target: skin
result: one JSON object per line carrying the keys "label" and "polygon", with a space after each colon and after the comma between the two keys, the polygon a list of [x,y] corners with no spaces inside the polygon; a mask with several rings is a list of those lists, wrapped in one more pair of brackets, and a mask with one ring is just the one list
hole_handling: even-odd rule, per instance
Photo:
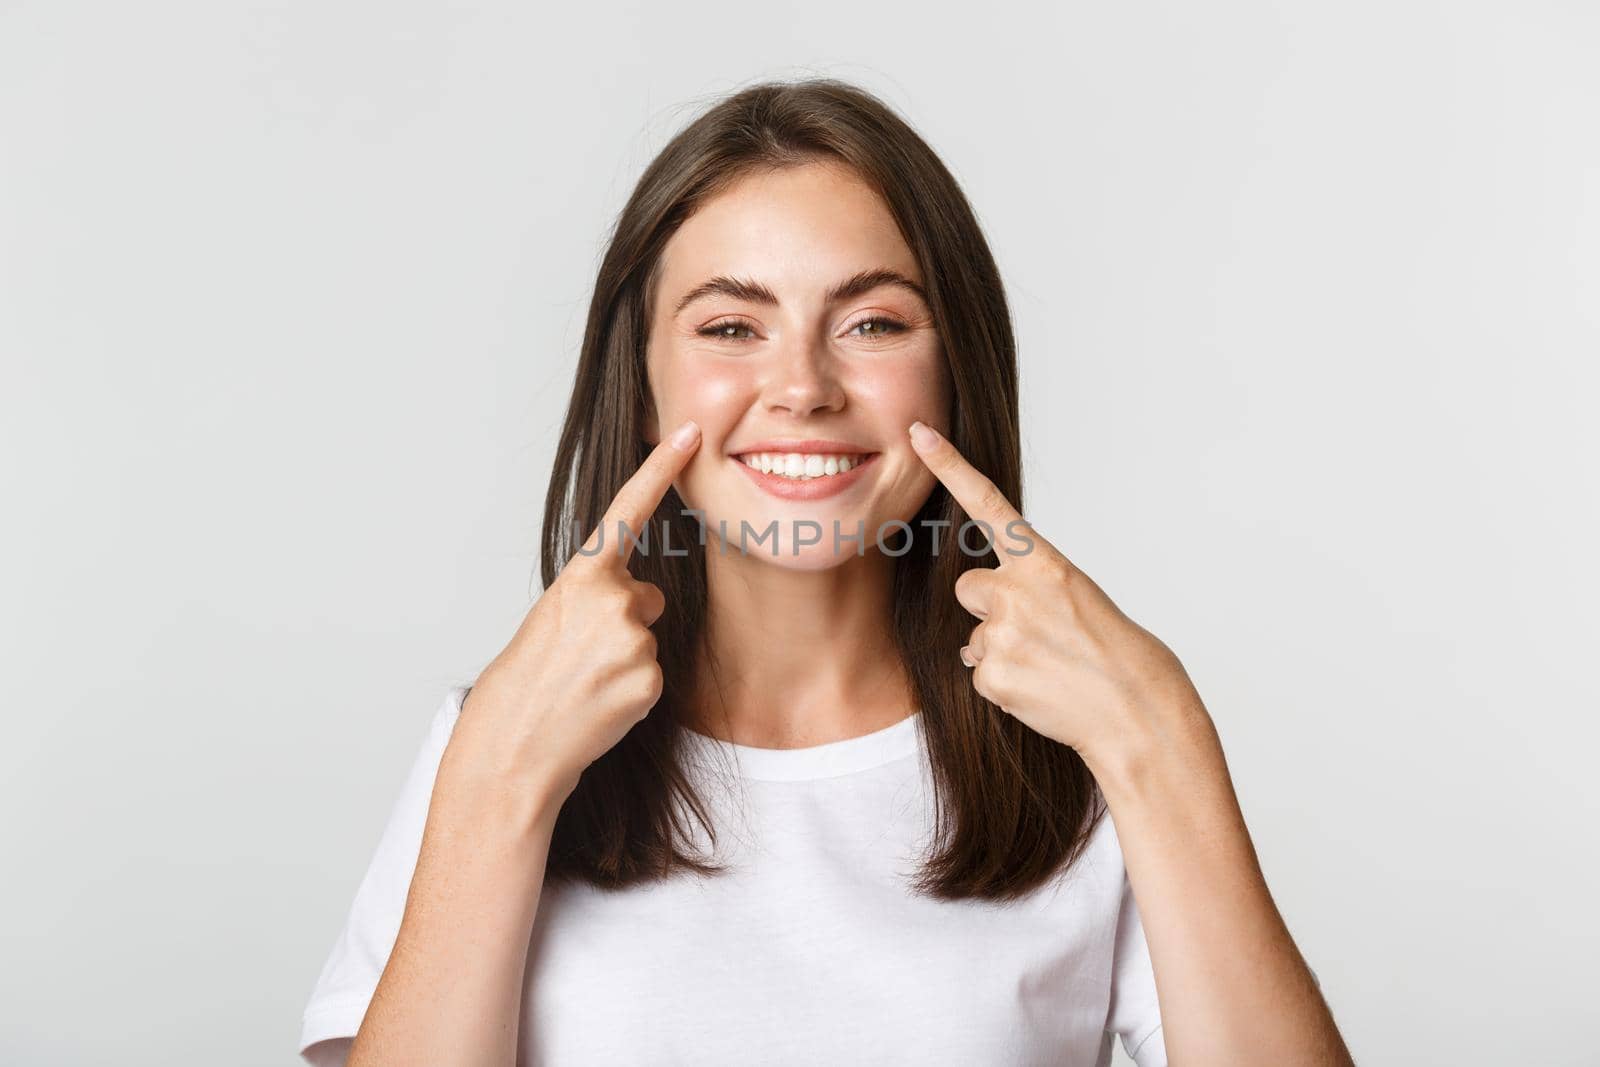
{"label": "skin", "polygon": [[[912,690],[888,642],[892,558],[824,540],[793,555],[780,536],[800,517],[849,531],[912,518],[937,481],[997,532],[1021,516],[941,435],[950,398],[945,356],[925,305],[914,292],[887,284],[830,304],[826,290],[863,270],[890,269],[921,285],[915,261],[879,198],[840,166],[819,164],[747,177],[693,214],[667,244],[646,358],[653,403],[646,430],[656,447],[612,503],[603,522],[476,682],[441,761],[401,929],[347,1064],[513,1064],[526,955],[556,814],[586,768],[650,711],[663,687],[651,625],[667,607],[658,588],[634,580],[605,534],[623,522],[637,537],[670,486],[710,522],[779,523],[780,550],[708,551],[709,645],[721,667],[719,683],[705,682],[689,725],[717,737],[766,748],[809,746],[858,736],[901,720],[913,710]],[[1089,578],[1035,530],[1033,552],[962,576],[953,592],[976,620],[965,658],[976,690],[1041,734],[1077,749],[1100,782],[1115,821],[1154,967],[1171,1064],[1349,1064],[1348,1051],[1265,886],[1208,712],[1172,651],[1125,616]],[[847,491],[821,501],[784,501],[759,490],[728,454],[768,436],[847,439],[882,454]],[[716,294],[679,308],[682,296],[719,274],[762,283],[774,301]],[[902,324],[901,330],[860,326],[874,316]]]}
{"label": "skin", "polygon": [[[921,287],[923,274],[882,200],[844,167],[820,164],[749,176],[692,215],[666,244],[646,361],[654,408],[646,422],[649,436],[690,416],[703,428],[703,444],[676,484],[680,495],[715,531],[724,519],[733,539],[742,519],[759,532],[775,521],[779,544],[708,552],[708,647],[721,667],[720,686],[702,669],[695,727],[715,736],[770,749],[806,746],[868,733],[910,715],[915,699],[888,636],[893,562],[871,543],[883,523],[911,520],[936,484],[904,434],[913,419],[944,428],[952,396],[946,359],[928,306],[916,292],[887,283],[853,299],[827,303],[827,289],[863,271],[889,268]],[[813,501],[782,501],[757,487],[730,453],[767,438],[841,439],[881,453],[857,484],[836,497]],[[712,294],[678,309],[683,295],[719,274],[764,284],[777,304]],[[825,532],[820,544],[799,548],[791,534],[800,519],[813,520]],[[842,532],[867,531],[866,553],[832,537],[835,521]]]}
{"label": "skin", "polygon": [[[1092,579],[1035,530],[1028,554],[997,553],[1000,566],[967,571],[955,582],[957,600],[979,621],[961,654],[978,692],[1040,734],[1076,749],[1099,782],[1115,825],[1146,934],[1158,991],[1167,1053],[1170,1064],[1348,1065],[1352,1061],[1319,990],[1270,896],[1242,816],[1214,725],[1187,672],[1171,649],[1121,611]],[[914,422],[907,434],[924,460],[970,517],[1000,531],[1023,518],[997,488],[936,431]]]}
{"label": "skin", "polygon": [[[624,555],[599,550],[598,529],[584,545],[591,555],[576,557],[541,596],[506,647],[478,676],[441,758],[398,938],[346,1060],[347,1067],[386,1065],[509,1065],[515,1063],[526,956],[557,815],[585,767],[619,742],[659,698],[663,681],[650,626],[666,606],[659,588],[632,579]],[[699,442],[692,422],[685,433],[661,442],[612,502],[601,528],[614,530],[620,521],[637,535]]]}

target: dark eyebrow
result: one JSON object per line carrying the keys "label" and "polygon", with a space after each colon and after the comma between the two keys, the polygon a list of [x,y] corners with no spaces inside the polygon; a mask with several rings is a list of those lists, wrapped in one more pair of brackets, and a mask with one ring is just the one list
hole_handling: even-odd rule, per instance
{"label": "dark eyebrow", "polygon": [[[775,306],[780,302],[770,288],[758,282],[720,274],[693,288],[681,298],[674,310],[674,316],[701,297],[718,294],[753,303]],[[829,289],[825,297],[827,303],[858,297],[881,286],[890,285],[901,287],[913,293],[925,303],[929,302],[923,287],[899,272],[888,268],[879,268],[862,271]]]}

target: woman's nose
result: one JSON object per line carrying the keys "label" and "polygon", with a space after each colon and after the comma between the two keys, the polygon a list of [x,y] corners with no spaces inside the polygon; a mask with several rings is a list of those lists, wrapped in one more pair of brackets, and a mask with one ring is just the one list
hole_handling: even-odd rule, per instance
{"label": "woman's nose", "polygon": [[819,411],[837,411],[844,405],[844,393],[833,357],[823,342],[806,340],[787,346],[781,351],[763,388],[762,401],[769,410],[782,410],[796,416],[807,416]]}

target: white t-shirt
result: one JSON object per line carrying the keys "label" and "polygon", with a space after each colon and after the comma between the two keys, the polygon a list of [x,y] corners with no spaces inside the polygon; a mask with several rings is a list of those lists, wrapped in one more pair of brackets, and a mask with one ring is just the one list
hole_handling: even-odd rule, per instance
{"label": "white t-shirt", "polygon": [[[538,906],[526,979],[519,1065],[915,1063],[920,1065],[1035,1064],[1105,1067],[1116,1035],[1139,1067],[1165,1067],[1166,1057],[1151,963],[1111,818],[1103,817],[1078,861],[1020,902],[935,901],[904,887],[930,837],[932,802],[919,713],[865,736],[801,749],[760,749],[689,733],[687,765],[700,782],[718,834],[709,858],[731,869],[704,880],[688,873],[642,887],[607,892],[582,884],[545,887]],[[467,691],[451,690],[436,716],[304,1013],[300,1050],[313,1065],[342,1064],[397,936],[437,767]],[[695,820],[689,820],[702,856],[710,840]],[[718,756],[737,761],[735,777]]]}

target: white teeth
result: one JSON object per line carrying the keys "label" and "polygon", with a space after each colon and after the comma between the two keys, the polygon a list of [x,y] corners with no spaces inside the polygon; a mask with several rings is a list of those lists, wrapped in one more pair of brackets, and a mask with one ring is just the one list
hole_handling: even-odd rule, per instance
{"label": "white teeth", "polygon": [[860,463],[862,457],[845,455],[827,455],[811,453],[754,453],[737,457],[747,465],[764,473],[770,473],[799,480],[807,480],[847,472]]}

